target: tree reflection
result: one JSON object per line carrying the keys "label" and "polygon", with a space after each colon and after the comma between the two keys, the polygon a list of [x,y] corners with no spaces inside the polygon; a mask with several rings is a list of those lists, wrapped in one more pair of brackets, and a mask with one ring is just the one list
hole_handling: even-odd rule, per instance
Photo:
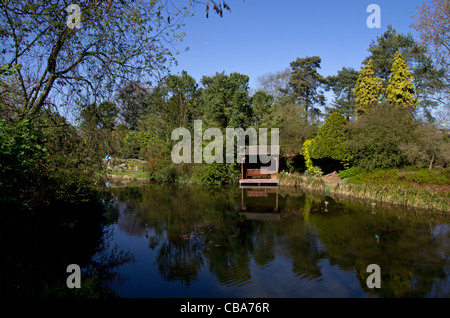
{"label": "tree reflection", "polygon": [[[58,297],[68,298],[75,297],[115,297],[109,283],[114,277],[113,269],[117,266],[133,260],[131,254],[121,251],[118,246],[111,248],[109,244],[107,226],[118,219],[110,193],[95,193],[90,194],[89,200],[79,202],[57,202],[44,210],[40,210],[23,215],[22,220],[19,210],[12,220],[3,219],[0,236],[8,240],[2,240],[3,255],[1,265],[0,283],[3,293],[9,297],[53,298]],[[66,271],[69,264],[77,264],[81,269],[81,288],[69,289],[65,283],[69,275]],[[4,216],[13,215],[5,212]],[[17,218],[22,221],[16,223]]]}
{"label": "tree reflection", "polygon": [[198,273],[203,266],[203,258],[199,249],[190,246],[190,244],[183,246],[177,246],[169,242],[164,242],[160,248],[156,261],[158,265],[158,270],[162,277],[167,281],[181,281],[183,285],[188,287],[197,279]]}
{"label": "tree reflection", "polygon": [[[414,217],[411,213],[377,205],[377,213],[373,214],[370,203],[344,200],[301,193],[281,193],[277,201],[278,219],[247,219],[248,209],[244,215],[239,215],[242,192],[237,188],[164,185],[153,184],[128,193],[127,189],[112,189],[117,203],[127,202],[122,227],[140,232],[148,226],[149,247],[158,252],[155,261],[159,274],[168,282],[179,281],[186,287],[190,287],[199,279],[200,271],[207,270],[215,276],[220,284],[227,287],[244,285],[252,282],[251,261],[263,270],[280,257],[292,263],[292,273],[301,281],[305,279],[323,280],[322,266],[323,260],[338,267],[340,271],[355,272],[361,288],[368,296],[387,297],[428,297],[434,293],[443,294],[439,289],[448,289],[447,276],[448,267],[442,254],[449,252],[449,241],[448,224],[444,224],[439,233],[435,231],[436,225]],[[371,289],[367,287],[367,267],[371,264],[378,264],[381,269],[382,289]]]}

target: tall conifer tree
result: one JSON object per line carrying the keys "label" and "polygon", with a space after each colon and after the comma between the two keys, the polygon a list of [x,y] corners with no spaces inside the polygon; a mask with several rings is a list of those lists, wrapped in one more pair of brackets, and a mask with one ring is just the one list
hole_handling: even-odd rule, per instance
{"label": "tall conifer tree", "polygon": [[413,80],[413,76],[410,74],[409,69],[405,61],[402,57],[400,51],[395,54],[394,62],[392,66],[390,79],[386,90],[387,99],[391,102],[390,103],[396,107],[411,107],[411,110],[414,110],[417,104],[417,98],[412,96],[416,94]]}
{"label": "tall conifer tree", "polygon": [[372,66],[372,61],[370,60],[361,71],[356,83],[354,91],[356,100],[356,114],[359,116],[367,112],[371,109],[378,104],[378,101],[382,92],[383,83],[382,79],[375,77],[374,72]]}

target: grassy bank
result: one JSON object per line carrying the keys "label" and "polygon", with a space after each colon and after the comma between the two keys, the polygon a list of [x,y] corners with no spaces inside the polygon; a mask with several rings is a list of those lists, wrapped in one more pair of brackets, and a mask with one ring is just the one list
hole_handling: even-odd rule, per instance
{"label": "grassy bank", "polygon": [[113,182],[114,183],[116,182],[120,184],[127,184],[131,182],[137,182],[148,181],[150,180],[148,172],[147,172],[140,170],[122,169],[124,170],[113,170],[109,169],[107,170],[106,171],[106,175],[109,181]]}
{"label": "grassy bank", "polygon": [[287,186],[300,187],[307,190],[323,192],[332,195],[344,196],[370,200],[405,206],[418,209],[425,209],[447,214],[450,213],[449,186],[449,169],[440,171],[430,171],[406,169],[399,170],[395,169],[368,172],[354,169],[340,174],[338,178],[331,180],[326,177],[317,177],[283,173],[280,174],[280,184]]}

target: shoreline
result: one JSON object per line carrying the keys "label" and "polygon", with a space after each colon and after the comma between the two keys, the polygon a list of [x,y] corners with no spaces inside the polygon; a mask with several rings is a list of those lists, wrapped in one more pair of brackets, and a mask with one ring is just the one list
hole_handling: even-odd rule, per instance
{"label": "shoreline", "polygon": [[[393,185],[374,185],[367,183],[362,184],[348,183],[345,179],[341,179],[337,174],[331,174],[319,177],[306,176],[296,173],[280,173],[280,186],[301,189],[327,195],[374,201],[384,203],[401,206],[414,209],[427,210],[450,215],[450,201],[447,194],[416,187],[412,187]],[[127,171],[121,170],[123,174],[115,174],[107,173],[106,175],[108,182],[120,182],[124,184],[128,184],[132,182],[148,182],[151,180],[147,177],[139,177],[133,176],[136,172],[132,170]]]}
{"label": "shoreline", "polygon": [[373,185],[368,183],[360,184],[349,183],[344,180],[339,180],[335,177],[327,179],[327,176],[319,177],[308,177],[298,174],[284,174],[280,176],[280,186],[287,186],[325,194],[374,201],[416,209],[433,211],[437,213],[443,213],[450,216],[450,201],[445,193],[441,193],[413,187],[407,187],[392,185]]}

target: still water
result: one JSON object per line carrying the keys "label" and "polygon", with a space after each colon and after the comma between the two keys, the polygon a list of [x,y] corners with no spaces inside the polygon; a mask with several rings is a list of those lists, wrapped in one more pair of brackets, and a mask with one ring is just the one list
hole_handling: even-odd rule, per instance
{"label": "still water", "polygon": [[[217,187],[159,184],[148,184],[143,186],[110,188],[105,203],[113,207],[118,215],[117,221],[107,227],[109,246],[130,256],[128,261],[114,268],[115,276],[111,283],[112,289],[120,297],[307,297],[450,297],[449,263],[450,241],[450,224],[429,213],[387,206],[377,203],[334,198],[303,193],[298,190],[279,188],[240,189],[239,186]],[[380,288],[369,288],[366,281],[372,273],[366,270],[371,263],[380,267]],[[371,276],[370,281],[375,282],[375,276]]]}

